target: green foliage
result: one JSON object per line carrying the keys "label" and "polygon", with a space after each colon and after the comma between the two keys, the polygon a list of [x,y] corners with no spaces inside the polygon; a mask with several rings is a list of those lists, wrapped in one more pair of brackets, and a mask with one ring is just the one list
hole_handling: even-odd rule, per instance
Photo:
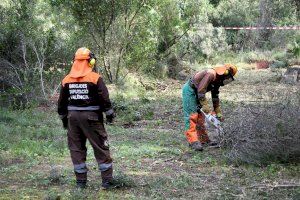
{"label": "green foliage", "polygon": [[300,35],[298,35],[294,40],[288,47],[288,52],[292,53],[295,57],[300,58]]}
{"label": "green foliage", "polygon": [[272,19],[273,23],[279,26],[294,25],[296,25],[299,21],[299,9],[296,4],[296,1],[294,0],[288,0],[284,1],[280,0],[274,0],[270,1],[271,8],[268,8],[272,10]]}
{"label": "green foliage", "polygon": [[[0,53],[1,77],[0,82],[3,86],[4,90],[1,96],[1,104],[17,108],[22,108],[33,105],[36,101],[40,102],[44,101],[48,98],[48,94],[53,92],[57,87],[62,71],[60,68],[65,65],[65,58],[69,55],[69,51],[61,51],[65,48],[66,39],[62,40],[61,35],[57,33],[61,29],[53,27],[52,20],[56,19],[54,14],[52,14],[48,4],[43,1],[29,1],[24,0],[16,2],[14,1],[8,1],[9,3],[4,6],[0,6],[0,10],[3,21],[0,26],[0,43]],[[50,74],[46,72],[52,69],[59,69],[57,74]],[[44,17],[50,15],[49,18]]]}
{"label": "green foliage", "polygon": [[[245,1],[229,0],[223,0],[217,3],[216,10],[210,16],[211,23],[215,26],[232,26],[236,27],[245,26],[277,26],[296,25],[299,20],[299,16],[297,14],[297,6],[293,0],[284,1],[278,0],[274,1],[266,0]],[[268,30],[250,31],[245,31],[227,30],[227,42],[236,49],[250,49],[252,50],[257,48],[270,49],[268,50],[287,44],[295,34],[284,31],[272,31]]]}
{"label": "green foliage", "polygon": [[[211,24],[209,24],[202,26],[199,24],[195,29],[188,32],[188,36],[184,38],[184,40],[177,45],[184,48],[187,44],[188,46],[189,54],[186,55],[185,58],[192,62],[199,61],[203,61],[203,59],[209,59],[215,56],[219,53],[222,53],[227,51],[229,47],[228,46],[225,40],[226,40],[226,36],[224,30],[220,28],[221,29],[214,29]],[[184,49],[179,49],[182,50]]]}
{"label": "green foliage", "polygon": [[250,26],[255,24],[258,17],[258,0],[253,1],[251,0],[240,1],[238,0],[221,0],[216,8],[216,11],[212,13],[211,17],[213,21],[215,26]]}
{"label": "green foliage", "polygon": [[[267,24],[277,26],[296,25],[299,20],[298,12],[299,3],[294,0],[256,1],[220,0],[199,0],[133,1],[126,0],[114,1],[94,0],[90,1],[44,0],[7,0],[0,3],[0,74],[1,94],[0,105],[22,108],[33,106],[37,103],[47,103],[50,96],[56,93],[61,79],[69,71],[74,52],[81,46],[86,46],[96,53],[98,68],[109,82],[122,83],[127,74],[133,72],[144,73],[153,77],[164,78],[168,75],[177,78],[179,72],[186,68],[192,63],[211,63],[215,61],[221,63],[240,59],[235,56],[226,57],[233,53],[249,54],[271,50],[275,52],[283,52],[287,49],[287,55],[274,59],[288,63],[290,59],[295,59],[296,64],[300,53],[298,35],[297,31],[249,31],[223,30],[221,26],[253,26]],[[257,54],[257,58],[264,57]],[[266,60],[274,60],[272,57]]]}
{"label": "green foliage", "polygon": [[[143,1],[90,1],[88,4],[84,1],[71,2],[61,0],[63,1],[51,1],[52,6],[60,6],[70,10],[76,21],[77,25],[82,28],[85,33],[88,33],[88,37],[85,37],[85,40],[93,44],[93,49],[98,55],[98,64],[103,68],[104,74],[110,82],[117,82],[126,74],[126,70],[134,68],[137,69],[144,65],[149,66],[151,63],[151,58],[147,59],[148,54],[153,50],[153,41],[147,34],[147,26],[148,20],[144,17],[148,12],[152,2],[148,0],[147,4]],[[146,60],[146,62],[141,62],[142,60]]]}
{"label": "green foliage", "polygon": [[271,66],[270,64],[271,69],[278,68],[284,68],[288,66],[287,64],[289,64],[287,62],[283,60],[284,61],[276,60],[273,62],[272,62]]}
{"label": "green foliage", "polygon": [[[216,6],[216,11],[212,13],[211,18],[212,22],[214,26],[224,26],[228,27],[235,26],[233,27],[251,26],[255,25],[258,17],[258,1],[253,1],[249,0],[245,1],[232,0],[228,1],[224,0],[221,0],[217,7]],[[238,36],[240,33],[234,30],[229,30],[225,33],[227,33],[227,40],[228,44],[233,45],[237,43],[238,43],[239,38]]]}

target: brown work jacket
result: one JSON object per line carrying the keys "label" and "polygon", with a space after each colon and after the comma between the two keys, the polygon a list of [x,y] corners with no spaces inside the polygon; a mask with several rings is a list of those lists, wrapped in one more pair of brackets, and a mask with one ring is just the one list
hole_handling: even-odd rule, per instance
{"label": "brown work jacket", "polygon": [[66,115],[69,110],[87,111],[92,110],[104,112],[108,113],[112,112],[112,106],[107,88],[102,78],[97,72],[91,72],[86,75],[87,76],[75,78],[68,75],[63,79],[61,86],[60,94],[58,102],[58,114],[62,117]]}

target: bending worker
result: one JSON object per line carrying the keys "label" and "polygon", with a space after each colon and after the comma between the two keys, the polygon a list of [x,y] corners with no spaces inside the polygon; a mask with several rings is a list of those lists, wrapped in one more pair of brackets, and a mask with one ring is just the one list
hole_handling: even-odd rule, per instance
{"label": "bending worker", "polygon": [[115,115],[112,107],[107,88],[100,74],[93,71],[96,59],[93,53],[88,49],[83,47],[78,49],[75,54],[72,67],[70,72],[62,81],[61,89],[58,104],[58,112],[63,122],[64,127],[68,130],[67,136],[68,140],[68,145],[70,152],[76,178],[77,187],[82,188],[86,188],[87,178],[87,173],[88,169],[86,165],[87,148],[86,147],[86,140],[88,140],[93,148],[95,157],[98,164],[102,179],[102,185],[103,189],[110,188],[113,182],[112,173],[113,173],[112,160],[107,139],[108,137],[103,122],[103,117],[102,112],[105,112],[107,122],[112,122]]}
{"label": "bending worker", "polygon": [[207,131],[204,125],[205,121],[205,117],[201,110],[206,113],[210,113],[211,111],[207,100],[205,96],[206,92],[211,91],[213,106],[215,112],[217,116],[220,120],[223,120],[222,114],[220,106],[219,93],[219,88],[233,81],[234,77],[237,72],[237,68],[233,65],[229,64],[225,64],[225,65],[211,69],[204,70],[197,73],[189,80],[185,84],[182,89],[183,103],[183,107],[185,126],[185,134],[190,145],[192,149],[199,151],[203,150],[203,144],[207,143],[213,145],[211,144],[207,134]]}

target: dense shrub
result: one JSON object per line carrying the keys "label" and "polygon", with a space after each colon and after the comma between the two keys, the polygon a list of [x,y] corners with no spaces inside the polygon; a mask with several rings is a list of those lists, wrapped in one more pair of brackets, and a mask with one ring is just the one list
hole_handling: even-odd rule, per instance
{"label": "dense shrub", "polygon": [[226,34],[222,28],[216,29],[211,24],[207,24],[199,24],[195,25],[194,29],[188,32],[186,36],[182,38],[182,39],[178,44],[178,51],[185,55],[184,59],[188,60],[191,62],[199,61],[203,61],[206,59],[211,59],[219,53],[223,53],[230,49],[226,42]]}
{"label": "dense shrub", "polygon": [[288,52],[289,52],[293,55],[298,58],[300,58],[300,35],[296,36],[298,37],[295,37],[294,41],[291,42],[288,46]]}
{"label": "dense shrub", "polygon": [[61,29],[57,27],[55,29],[49,25],[51,20],[43,17],[50,12],[48,5],[43,2],[21,0],[8,3],[0,4],[0,15],[4,21],[0,26],[0,85],[1,87],[0,106],[10,106],[14,108],[22,108],[30,106],[34,104],[47,101],[49,96],[57,91],[60,81],[59,80],[66,70],[67,65],[66,60],[71,59],[69,51],[64,50],[68,47],[66,44],[68,40],[61,35]]}

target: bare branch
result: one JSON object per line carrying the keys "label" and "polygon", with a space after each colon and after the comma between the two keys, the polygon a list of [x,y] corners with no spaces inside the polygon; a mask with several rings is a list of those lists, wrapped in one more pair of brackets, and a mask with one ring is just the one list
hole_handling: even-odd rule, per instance
{"label": "bare branch", "polygon": [[36,57],[38,61],[38,65],[40,74],[40,82],[42,91],[45,99],[47,98],[46,95],[44,84],[43,73],[44,63],[44,59],[43,44],[44,46],[43,42],[41,42],[41,46],[40,49],[42,49],[40,53],[40,55],[34,43],[31,44],[33,45],[31,45],[35,53]]}

